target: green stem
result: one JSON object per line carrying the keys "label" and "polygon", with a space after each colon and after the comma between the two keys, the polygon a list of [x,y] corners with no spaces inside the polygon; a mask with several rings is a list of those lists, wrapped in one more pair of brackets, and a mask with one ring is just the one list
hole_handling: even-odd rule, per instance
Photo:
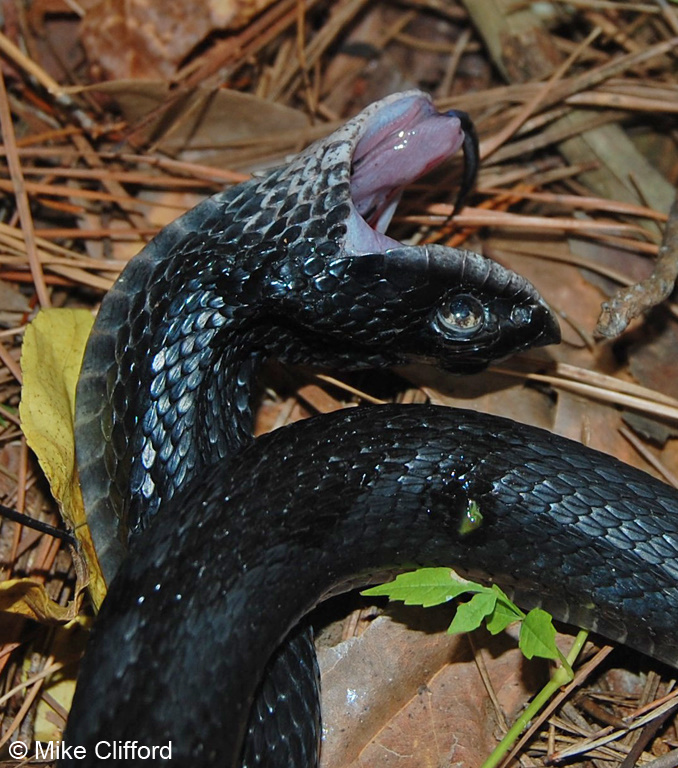
{"label": "green stem", "polygon": [[574,676],[572,666],[588,637],[588,631],[580,630],[570,651],[560,667],[555,670],[550,680],[534,698],[506,734],[483,764],[482,768],[496,768],[520,736],[523,731],[557,691],[572,680]]}

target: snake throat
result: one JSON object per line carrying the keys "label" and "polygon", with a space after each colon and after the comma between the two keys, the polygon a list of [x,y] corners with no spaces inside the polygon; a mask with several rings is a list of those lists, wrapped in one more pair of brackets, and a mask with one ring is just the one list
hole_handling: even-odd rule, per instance
{"label": "snake throat", "polygon": [[354,150],[350,185],[353,207],[347,233],[347,249],[356,254],[369,253],[393,247],[399,243],[384,234],[392,218],[404,188],[453,155],[464,145],[465,135],[458,114],[440,114],[429,100],[416,96],[410,96],[385,107],[371,120]]}

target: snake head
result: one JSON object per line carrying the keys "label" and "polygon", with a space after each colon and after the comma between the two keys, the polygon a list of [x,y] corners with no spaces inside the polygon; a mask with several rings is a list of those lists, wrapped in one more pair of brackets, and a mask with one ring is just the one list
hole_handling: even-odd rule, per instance
{"label": "snake head", "polygon": [[[306,328],[317,335],[330,334],[333,339],[316,353],[319,362],[352,366],[389,365],[417,359],[460,373],[477,372],[496,360],[523,349],[558,342],[560,335],[557,319],[530,282],[490,260],[469,251],[436,245],[408,246],[385,234],[403,188],[463,147],[466,165],[456,208],[474,182],[478,161],[478,142],[469,116],[459,112],[439,113],[427,95],[414,91],[389,97],[370,106],[328,138],[311,146],[288,166],[283,176],[290,180],[288,190],[299,199],[314,198],[291,228],[287,222],[282,237],[289,244],[292,266],[286,273],[305,276],[300,280],[279,279],[275,288],[288,303],[287,313],[296,310]],[[343,357],[328,361],[328,350],[345,349]]]}
{"label": "snake head", "polygon": [[[524,278],[496,263],[473,252],[436,245],[418,246],[401,245],[379,253],[339,257],[327,262],[315,260],[317,272],[306,284],[294,313],[306,329],[305,338],[317,348],[318,361],[333,364],[332,354],[344,353],[336,361],[344,367],[384,366],[420,362],[436,365],[454,373],[464,374],[479,372],[490,363],[525,349],[555,343],[561,339],[557,318],[534,287]],[[313,356],[305,350],[306,361]]]}
{"label": "snake head", "polygon": [[[482,370],[490,363],[527,348],[543,346],[560,341],[560,329],[556,316],[529,281],[495,262],[470,251],[433,245],[417,247],[404,246],[385,252],[383,274],[401,283],[407,274],[407,320],[396,340],[407,359],[436,364],[454,373],[473,373]],[[400,308],[393,307],[394,311],[400,315]]]}

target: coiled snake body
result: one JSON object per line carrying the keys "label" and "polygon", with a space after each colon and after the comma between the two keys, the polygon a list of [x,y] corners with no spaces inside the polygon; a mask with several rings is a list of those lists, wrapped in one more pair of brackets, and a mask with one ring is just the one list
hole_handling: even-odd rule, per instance
{"label": "coiled snake body", "polygon": [[[315,668],[308,637],[292,628],[323,595],[374,571],[414,564],[445,564],[492,575],[528,605],[542,603],[558,617],[601,632],[674,664],[678,654],[672,634],[677,614],[678,500],[668,487],[606,456],[512,422],[435,407],[379,407],[313,419],[252,441],[250,394],[253,374],[263,357],[356,369],[424,359],[460,373],[473,371],[518,349],[558,340],[557,322],[531,284],[477,254],[438,246],[407,247],[383,235],[402,187],[459,148],[468,137],[459,114],[438,115],[427,96],[414,91],[380,101],[278,170],[211,198],[165,229],[127,268],[102,305],[85,357],[78,390],[76,429],[81,478],[89,522],[104,574],[112,583],[84,660],[65,740],[88,748],[88,764],[96,764],[95,742],[131,739],[150,745],[172,741],[174,765],[310,765],[316,761],[317,705],[312,691]],[[470,536],[460,536],[460,521],[470,499],[481,505],[485,523]],[[284,721],[277,732],[271,724],[270,711]],[[291,632],[291,644],[275,650]],[[257,688],[272,656],[263,688]]]}

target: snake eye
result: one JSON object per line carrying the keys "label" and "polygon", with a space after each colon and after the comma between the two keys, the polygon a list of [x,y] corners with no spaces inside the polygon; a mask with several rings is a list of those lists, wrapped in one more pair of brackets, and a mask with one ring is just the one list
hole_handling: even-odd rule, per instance
{"label": "snake eye", "polygon": [[485,314],[483,304],[473,296],[466,294],[459,294],[447,302],[438,310],[436,318],[439,326],[446,332],[458,339],[465,339],[470,338],[483,329],[485,322]]}

